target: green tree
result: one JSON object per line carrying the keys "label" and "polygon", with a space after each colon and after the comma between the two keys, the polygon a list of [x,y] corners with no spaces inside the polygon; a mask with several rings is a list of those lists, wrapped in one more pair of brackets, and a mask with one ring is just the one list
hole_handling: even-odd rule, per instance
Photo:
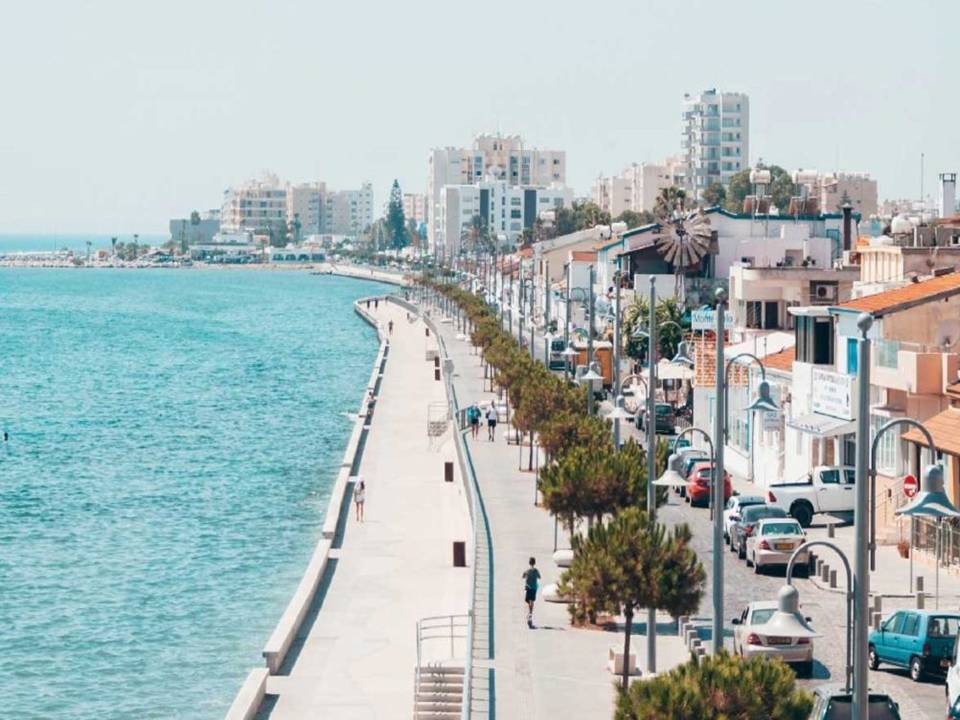
{"label": "green tree", "polygon": [[726,189],[726,197],[724,203],[724,208],[728,211],[734,213],[741,213],[743,210],[743,204],[746,197],[751,194],[750,173],[750,169],[744,169],[731,176]]}
{"label": "green tree", "polygon": [[193,210],[190,215],[190,223],[195,226],[200,224],[201,220],[201,216],[197,210]]}
{"label": "green tree", "polygon": [[398,181],[395,179],[392,186],[386,217],[387,238],[390,246],[398,252],[409,244],[409,237],[407,232],[406,221],[404,216],[402,194]]}
{"label": "green tree", "polygon": [[288,230],[286,220],[278,219],[271,222],[266,229],[269,236],[269,243],[271,247],[278,248],[284,248],[287,244],[287,236]]}
{"label": "green tree", "polygon": [[789,207],[790,198],[795,195],[796,187],[793,181],[791,174],[781,167],[776,165],[772,165],[767,168],[771,173],[771,182],[767,190],[767,194],[771,196],[772,205],[778,208],[782,214],[786,213]]}
{"label": "green tree", "polygon": [[289,225],[289,231],[292,236],[294,244],[300,246],[302,225],[299,213],[294,213],[293,219]]}
{"label": "green tree", "polygon": [[561,577],[560,592],[572,601],[570,611],[574,619],[595,616],[600,613],[623,614],[625,622],[623,688],[629,685],[629,658],[633,616],[639,608],[653,608],[667,611],[674,617],[695,612],[702,596],[705,579],[705,572],[695,552],[690,546],[691,533],[685,524],[676,526],[668,533],[663,525],[650,522],[646,514],[633,506],[623,511],[608,522],[594,525],[585,537],[576,534],[573,539],[574,557],[570,567]]}
{"label": "green tree", "polygon": [[613,222],[622,222],[626,224],[629,230],[656,222],[654,216],[651,212],[647,211],[636,212],[631,210],[624,210],[618,217],[614,218]]}
{"label": "green tree", "polygon": [[619,720],[805,720],[813,707],[812,696],[797,687],[795,674],[782,661],[755,656],[745,660],[722,651],[718,654],[699,658],[693,656],[689,662],[650,680],[638,682],[619,692],[614,718]]}
{"label": "green tree", "polygon": [[705,207],[714,207],[723,205],[726,197],[726,191],[723,185],[719,183],[712,183],[705,188],[701,195],[701,199]]}
{"label": "green tree", "polygon": [[686,191],[677,186],[671,186],[666,188],[662,188],[656,199],[653,213],[657,221],[661,222],[670,218],[675,210],[684,211],[686,204]]}
{"label": "green tree", "polygon": [[[682,337],[681,330],[672,324],[665,324],[669,321],[676,323],[686,330],[688,325],[684,318],[684,311],[674,296],[660,298],[657,303],[656,318],[658,325],[658,353],[661,358],[671,358],[675,355]],[[625,309],[622,327],[622,339],[628,357],[639,359],[646,356],[647,337],[636,337],[637,329],[648,330],[649,306],[646,296],[635,296],[634,302]]]}
{"label": "green tree", "polygon": [[574,201],[570,207],[557,207],[556,212],[556,229],[557,235],[565,235],[585,229],[591,228],[597,225],[610,225],[610,214],[602,209],[595,203],[591,201],[584,202]]}

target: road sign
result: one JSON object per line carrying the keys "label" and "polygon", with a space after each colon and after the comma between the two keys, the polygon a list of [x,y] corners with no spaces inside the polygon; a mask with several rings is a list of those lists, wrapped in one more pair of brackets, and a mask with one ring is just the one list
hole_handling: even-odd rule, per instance
{"label": "road sign", "polygon": [[[711,330],[716,328],[716,314],[715,310],[707,308],[696,309],[691,311],[691,330]],[[725,325],[728,329],[733,327],[734,322],[732,312],[728,310],[725,313]]]}
{"label": "road sign", "polygon": [[917,478],[909,474],[903,478],[903,492],[906,497],[911,498],[917,494],[919,487]]}

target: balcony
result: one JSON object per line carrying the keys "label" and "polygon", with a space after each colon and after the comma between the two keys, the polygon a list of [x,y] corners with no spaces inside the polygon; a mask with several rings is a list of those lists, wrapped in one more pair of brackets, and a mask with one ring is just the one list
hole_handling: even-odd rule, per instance
{"label": "balcony", "polygon": [[889,340],[878,340],[875,344],[873,355],[873,362],[871,382],[875,385],[918,395],[941,395],[944,391],[945,381],[950,382],[957,377],[957,369],[960,364],[960,356],[956,353],[945,353],[935,346]]}

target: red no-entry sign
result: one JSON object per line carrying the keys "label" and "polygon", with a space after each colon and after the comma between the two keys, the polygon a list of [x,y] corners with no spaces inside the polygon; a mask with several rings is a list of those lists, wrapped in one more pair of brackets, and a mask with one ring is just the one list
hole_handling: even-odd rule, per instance
{"label": "red no-entry sign", "polygon": [[917,478],[909,474],[903,478],[903,492],[908,498],[912,498],[917,494],[919,487]]}

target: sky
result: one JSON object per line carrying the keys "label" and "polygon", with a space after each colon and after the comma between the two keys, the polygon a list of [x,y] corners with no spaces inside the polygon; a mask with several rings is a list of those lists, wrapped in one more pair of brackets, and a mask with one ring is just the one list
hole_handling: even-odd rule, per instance
{"label": "sky", "polygon": [[949,43],[960,22],[960,4],[951,0],[809,0],[805,2],[603,0],[597,3],[521,0],[484,2],[331,0],[79,0],[0,2],[0,233],[165,233],[168,219],[220,205],[224,188],[269,170],[290,181],[324,179],[331,188],[356,188],[363,179],[373,182],[378,206],[386,201],[394,177],[406,192],[425,192],[428,149],[445,145],[467,146],[478,132],[520,133],[528,145],[567,151],[568,184],[585,196],[596,174],[616,172],[631,162],[654,161],[678,152],[683,93],[712,88],[748,93],[751,105],[750,159],[796,167],[869,172],[878,179],[880,198],[920,196],[920,153],[926,154],[925,190],[935,200],[937,173],[960,170],[960,144],[956,140],[958,52]]}

